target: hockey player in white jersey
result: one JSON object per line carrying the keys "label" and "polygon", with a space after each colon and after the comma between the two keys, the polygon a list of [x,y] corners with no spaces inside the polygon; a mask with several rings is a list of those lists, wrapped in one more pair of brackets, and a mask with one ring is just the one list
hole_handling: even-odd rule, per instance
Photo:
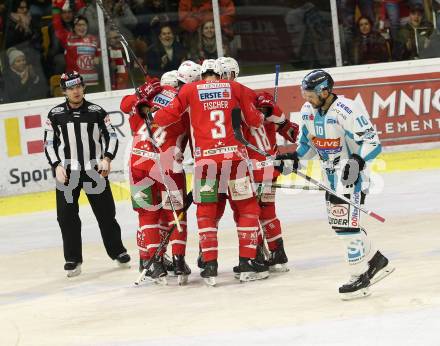
{"label": "hockey player in white jersey", "polygon": [[[364,204],[369,185],[367,166],[381,151],[381,146],[377,133],[371,123],[367,111],[356,101],[332,93],[333,79],[328,73],[322,70],[314,70],[305,76],[301,85],[303,96],[306,101],[301,110],[302,122],[301,135],[296,152],[277,156],[281,160],[293,160],[296,169],[299,159],[311,159],[318,155],[329,187],[336,192],[349,198],[357,204]],[[339,237],[344,243],[346,257],[352,276],[349,282],[338,289],[343,300],[366,296],[370,294],[368,287],[385,277],[394,270],[388,263],[388,259],[375,249],[370,238],[362,227],[360,221],[360,211],[333,195],[326,193],[327,212],[329,223]]]}

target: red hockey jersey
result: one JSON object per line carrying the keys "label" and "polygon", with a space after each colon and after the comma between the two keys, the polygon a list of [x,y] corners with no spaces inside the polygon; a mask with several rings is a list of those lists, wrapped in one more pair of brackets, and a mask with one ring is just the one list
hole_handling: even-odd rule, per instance
{"label": "red hockey jersey", "polygon": [[[172,170],[176,173],[181,170],[180,164],[183,157],[183,153],[187,142],[189,125],[188,116],[183,116],[179,121],[167,127],[160,127],[153,123],[151,130],[154,141],[160,148],[160,163],[164,170]],[[133,135],[133,140],[131,162],[131,166],[143,170],[150,170],[155,164],[159,156],[150,139],[148,130],[144,120],[134,107],[129,120]],[[165,86],[161,92],[155,96],[151,102],[151,106],[162,108],[168,105],[178,93],[173,87]],[[156,112],[152,115],[154,120]]]}
{"label": "red hockey jersey", "polygon": [[97,37],[93,35],[87,35],[84,37],[79,37],[64,27],[62,21],[60,13],[57,12],[53,14],[53,23],[56,35],[65,50],[66,70],[67,72],[78,71],[83,77],[86,85],[97,85],[99,81],[98,76],[98,69],[94,62],[94,58],[100,56],[100,49]]}
{"label": "red hockey jersey", "polygon": [[255,108],[254,101],[242,85],[234,81],[225,80],[209,81],[204,80],[184,85],[175,99],[171,102],[169,106],[158,111],[155,117],[155,122],[160,126],[167,126],[180,120],[184,112],[188,110],[194,151],[194,156],[196,163],[202,159],[211,159],[218,163],[226,159],[233,160],[241,160],[246,154],[246,147],[235,139],[232,126],[232,110],[238,107],[242,109],[243,119],[248,126],[259,127],[263,121],[263,115]]}

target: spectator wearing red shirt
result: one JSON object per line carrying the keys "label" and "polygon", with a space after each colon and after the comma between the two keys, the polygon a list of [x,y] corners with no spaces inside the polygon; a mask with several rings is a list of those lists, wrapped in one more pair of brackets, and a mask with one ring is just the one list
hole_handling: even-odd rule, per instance
{"label": "spectator wearing red shirt", "polygon": [[130,85],[128,72],[124,62],[124,54],[122,46],[120,40],[120,36],[117,31],[109,29],[107,32],[108,45],[109,51],[110,73],[111,75],[111,84],[112,90],[116,90],[127,89]]}
{"label": "spectator wearing red shirt", "polygon": [[60,13],[61,8],[53,8],[53,24],[57,38],[59,39],[65,50],[66,72],[78,71],[83,76],[85,85],[88,86],[97,86],[99,83],[98,70],[97,66],[100,60],[100,49],[98,40],[96,36],[88,34],[88,23],[87,18],[80,16],[75,17],[73,24],[73,32],[71,32],[63,26]]}
{"label": "spectator wearing red shirt", "polygon": [[[202,24],[210,20],[213,20],[212,0],[180,0],[178,9],[180,25],[184,31],[190,34],[194,34]],[[219,6],[221,26],[223,33],[231,39],[233,35],[232,26],[234,20],[235,10],[234,4],[232,0],[219,0]]]}

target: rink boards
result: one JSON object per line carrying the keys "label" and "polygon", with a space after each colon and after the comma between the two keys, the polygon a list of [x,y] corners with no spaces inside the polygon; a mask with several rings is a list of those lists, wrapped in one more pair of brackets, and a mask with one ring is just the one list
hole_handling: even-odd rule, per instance
{"label": "rink boards", "polygon": [[[336,81],[335,93],[359,100],[363,104],[379,134],[385,150],[374,165],[377,172],[388,172],[440,168],[440,75],[439,71],[440,59],[426,59],[426,60],[346,67],[328,69]],[[52,209],[54,205],[54,180],[43,151],[43,135],[46,116],[50,109],[65,99],[57,98],[37,101],[0,105],[0,154],[0,216],[26,212]],[[128,199],[128,192],[123,182],[128,181],[127,170],[131,137],[127,118],[119,109],[119,103],[122,96],[133,90],[118,91],[92,94],[87,99],[98,104],[108,111],[119,136],[120,143],[118,155],[112,164],[111,180],[114,184],[113,189],[117,199]],[[281,73],[279,81],[279,103],[284,111],[295,121],[300,122],[299,111],[303,101],[300,94],[299,83],[307,71]],[[274,74],[261,75],[239,78],[240,82],[256,90],[273,91]],[[315,176],[319,176],[317,165],[313,165]]]}

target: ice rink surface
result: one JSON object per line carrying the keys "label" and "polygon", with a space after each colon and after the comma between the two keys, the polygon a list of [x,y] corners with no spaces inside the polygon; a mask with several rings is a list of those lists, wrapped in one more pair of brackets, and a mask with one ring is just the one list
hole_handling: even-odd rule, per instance
{"label": "ice rink surface", "polygon": [[364,217],[364,225],[375,243],[391,260],[397,271],[371,288],[372,296],[347,302],[341,301],[337,293],[339,285],[346,282],[348,278],[342,254],[342,246],[328,227],[322,192],[284,191],[278,194],[278,213],[284,227],[284,238],[291,272],[273,275],[266,280],[242,284],[233,278],[232,267],[238,262],[238,242],[229,211],[220,225],[219,240],[219,285],[213,289],[204,286],[195,263],[198,251],[194,206],[189,213],[188,261],[193,271],[188,286],[179,287],[173,277],[165,287],[145,283],[139,287],[132,285],[138,274],[135,241],[137,219],[128,202],[117,203],[117,217],[122,227],[125,244],[133,258],[131,269],[120,269],[107,257],[100,238],[96,222],[88,206],[82,207],[84,270],[79,277],[67,279],[64,272],[60,233],[54,211],[0,218],[0,345],[272,345],[440,345],[439,329],[440,325],[440,170],[383,174],[384,190],[367,198],[367,207],[386,217],[386,223],[382,224]]}

